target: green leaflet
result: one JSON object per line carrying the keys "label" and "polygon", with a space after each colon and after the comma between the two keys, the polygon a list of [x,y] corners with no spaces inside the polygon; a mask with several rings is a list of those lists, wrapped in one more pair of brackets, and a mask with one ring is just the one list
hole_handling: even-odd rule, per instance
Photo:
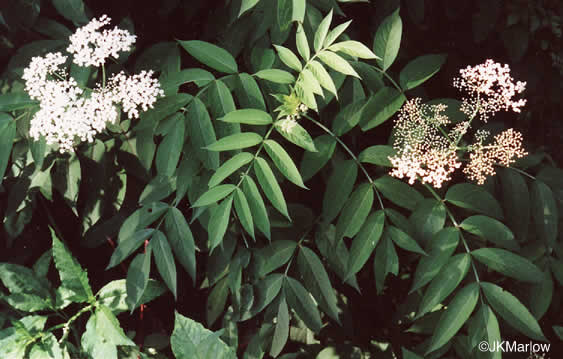
{"label": "green leaflet", "polygon": [[246,73],[241,73],[238,77],[238,82],[235,90],[240,106],[244,108],[250,109],[254,108],[259,110],[266,111],[266,107],[262,93],[258,85],[256,80],[250,75]]}
{"label": "green leaflet", "polygon": [[376,92],[375,96],[370,97],[366,105],[365,114],[361,120],[360,124],[362,131],[367,131],[383,123],[392,117],[399,110],[406,100],[405,95],[394,88],[385,86]]}
{"label": "green leaflet", "polygon": [[268,245],[255,251],[253,256],[255,261],[255,273],[258,278],[262,277],[268,274],[286,264],[293,255],[297,246],[297,242],[290,240],[275,240]]}
{"label": "green leaflet", "polygon": [[289,49],[280,45],[274,45],[274,46],[278,53],[278,55],[281,61],[290,68],[296,71],[300,72],[302,69],[302,65],[297,56]]}
{"label": "green leaflet", "polygon": [[331,24],[332,18],[332,9],[323,20],[322,20],[317,29],[314,36],[314,48],[317,53],[322,49]]}
{"label": "green leaflet", "polygon": [[508,168],[503,168],[498,171],[501,184],[503,208],[506,214],[506,220],[518,240],[526,240],[531,217],[530,194],[527,185],[523,176],[512,169]]}
{"label": "green leaflet", "polygon": [[266,196],[277,210],[290,220],[290,219],[287,209],[287,205],[280,187],[268,163],[262,157],[257,157],[254,164],[254,170],[258,180]]}
{"label": "green leaflet", "polygon": [[433,55],[426,55],[418,57],[407,64],[400,73],[400,85],[405,90],[410,90],[422,84],[439,71],[446,59],[446,55],[431,54]]}
{"label": "green leaflet", "polygon": [[330,31],[327,35],[324,42],[324,47],[329,47],[336,40],[337,40],[340,35],[348,28],[352,21],[353,20],[350,20],[337,26]]}
{"label": "green leaflet", "polygon": [[292,159],[282,146],[281,146],[276,142],[272,140],[264,140],[264,147],[266,151],[276,166],[285,177],[293,183],[298,186],[306,189],[300,174]]}
{"label": "green leaflet", "polygon": [[243,190],[245,194],[248,201],[249,206],[253,214],[254,223],[259,230],[269,239],[271,238],[270,229],[270,223],[264,202],[260,193],[253,179],[249,176],[245,176],[243,183]]}
{"label": "green leaflet", "polygon": [[302,148],[308,151],[313,152],[318,152],[311,137],[307,131],[303,127],[297,123],[292,124],[292,128],[288,130],[284,130],[280,122],[287,120],[276,121],[275,127],[278,133],[279,133],[285,138],[289,141]]}
{"label": "green leaflet", "polygon": [[493,309],[509,324],[520,332],[529,337],[536,340],[547,341],[537,321],[523,304],[513,295],[499,286],[486,282],[481,282],[480,284],[487,300]]}
{"label": "green leaflet", "polygon": [[360,42],[351,40],[347,40],[349,41],[344,41],[331,45],[328,49],[332,51],[345,53],[347,55],[364,59],[378,59],[378,57],[367,47]]}
{"label": "green leaflet", "polygon": [[162,232],[157,230],[154,233],[149,243],[151,249],[154,256],[157,268],[162,278],[170,290],[173,294],[175,299],[177,299],[177,278],[176,267],[172,250],[168,242],[166,237]]}
{"label": "green leaflet", "polygon": [[481,248],[471,252],[471,256],[491,269],[518,280],[536,283],[541,282],[544,277],[543,274],[539,268],[531,262],[523,257],[506,250],[498,248]]}
{"label": "green leaflet", "polygon": [[260,71],[259,71],[254,75],[264,80],[280,84],[291,84],[295,82],[295,77],[290,73],[286,71],[278,69],[265,69]]}
{"label": "green leaflet", "polygon": [[339,240],[344,236],[352,238],[356,235],[365,221],[368,215],[371,210],[374,198],[374,192],[370,183],[363,183],[352,193],[343,209],[336,226],[336,239]]}
{"label": "green leaflet", "polygon": [[206,317],[207,325],[211,327],[222,313],[224,312],[227,299],[229,293],[228,278],[229,277],[225,277],[216,284],[213,288],[209,294],[207,298],[207,306]]}
{"label": "green leaflet", "polygon": [[228,113],[223,117],[219,118],[218,120],[231,123],[237,123],[255,125],[267,125],[273,122],[271,117],[268,113],[261,110],[253,109],[242,109],[234,111]]}
{"label": "green leaflet", "polygon": [[382,293],[387,274],[391,273],[397,276],[399,267],[399,260],[393,243],[389,236],[384,232],[382,239],[376,249],[374,260],[374,271],[377,293]]}
{"label": "green leaflet", "polygon": [[156,155],[156,168],[158,173],[167,176],[172,176],[176,169],[181,153],[184,142],[184,131],[185,133],[184,117],[177,113],[174,117],[174,124],[170,131],[168,132],[159,146]]}
{"label": "green leaflet", "polygon": [[505,226],[502,222],[486,216],[480,215],[477,215],[466,218],[459,226],[466,231],[482,238],[504,248],[517,251],[520,247],[513,234],[508,227]]}
{"label": "green leaflet", "polygon": [[[358,160],[363,163],[368,163],[388,167],[393,167],[388,157],[392,157],[397,154],[396,150],[392,146],[384,145],[377,145],[366,148],[358,155]],[[384,176],[380,178],[385,178]],[[408,187],[412,188],[411,186]],[[397,195],[398,193],[394,194]]]}
{"label": "green leaflet", "polygon": [[220,339],[218,333],[214,333],[206,329],[199,323],[176,312],[174,328],[170,341],[172,351],[177,359],[203,359],[208,358],[208,353],[213,353],[213,359],[236,359],[236,353]]}
{"label": "green leaflet", "polygon": [[449,202],[459,207],[469,209],[479,213],[485,214],[497,219],[502,220],[503,218],[502,210],[500,206],[493,196],[483,188],[479,186],[467,183],[460,184],[456,184],[448,189],[445,199]]}
{"label": "green leaflet", "polygon": [[245,195],[243,191],[237,188],[234,193],[234,203],[236,212],[243,227],[250,235],[255,240],[254,226],[252,214],[249,204]]}
{"label": "green leaflet", "polygon": [[433,278],[420,303],[418,312],[417,313],[417,318],[421,317],[432,309],[454,291],[464,278],[469,270],[471,263],[471,258],[469,254],[464,253],[453,256],[446,265],[443,266],[437,276]]}
{"label": "green leaflet", "polygon": [[178,43],[192,56],[202,63],[218,71],[226,73],[235,73],[239,71],[235,60],[229,52],[213,44],[198,40],[182,41],[178,40]]}
{"label": "green leaflet", "polygon": [[314,145],[318,151],[316,152],[304,152],[300,166],[300,172],[304,181],[307,181],[321,169],[325,166],[332,156],[336,147],[336,141],[331,135],[322,135],[313,139]]}
{"label": "green leaflet", "polygon": [[219,154],[217,153],[208,151],[203,148],[215,142],[216,142],[216,135],[208,112],[204,104],[200,99],[196,97],[189,106],[188,111],[186,115],[187,121],[190,127],[189,133],[191,142],[196,152],[197,157],[203,162],[205,167],[209,169],[215,169],[219,167]]}
{"label": "green leaflet", "polygon": [[220,139],[217,141],[207,146],[206,149],[210,151],[226,151],[240,149],[250,147],[257,145],[263,141],[263,137],[256,133],[250,132],[244,132],[242,133],[236,133]]}
{"label": "green leaflet", "polygon": [[0,185],[1,183],[7,166],[9,161],[13,143],[16,133],[16,124],[10,115],[4,113],[0,113]]}
{"label": "green leaflet", "polygon": [[127,274],[126,285],[127,297],[126,301],[131,313],[133,312],[140,302],[148,283],[151,260],[151,251],[149,245],[146,252],[137,255],[132,261],[129,266]]}
{"label": "green leaflet", "polygon": [[416,208],[409,218],[409,222],[414,230],[414,234],[415,238],[423,243],[429,243],[435,234],[444,227],[446,216],[446,209],[443,203],[434,199],[426,198],[419,202]]}
{"label": "green leaflet", "polygon": [[225,199],[216,207],[211,209],[211,215],[208,226],[208,230],[209,238],[208,245],[211,252],[219,245],[220,245],[227,230],[228,225],[230,216],[230,212],[232,207],[233,196],[231,195]]}
{"label": "green leaflet", "polygon": [[183,214],[176,207],[170,207],[165,217],[164,228],[170,245],[176,257],[190,276],[194,284],[196,280],[196,269],[195,246],[195,242],[191,231]]}
{"label": "green leaflet", "polygon": [[251,162],[254,157],[253,155],[247,152],[242,152],[235,155],[220,166],[210,179],[208,185],[210,188],[215,186],[219,184],[226,178],[232,174],[243,166]]}
{"label": "green leaflet", "polygon": [[332,173],[328,179],[327,188],[324,194],[322,212],[323,216],[328,222],[332,222],[337,216],[352,192],[358,173],[358,167],[354,160],[347,160],[336,163]]}
{"label": "green leaflet", "polygon": [[531,194],[532,215],[538,236],[549,246],[554,246],[557,240],[558,234],[558,210],[553,192],[547,185],[540,181],[537,180],[532,183]]}
{"label": "green leaflet", "polygon": [[276,318],[277,318],[270,353],[271,356],[276,357],[280,354],[288,340],[289,336],[289,325],[290,317],[287,303],[285,297],[282,293],[280,298],[278,310]]}
{"label": "green leaflet", "polygon": [[100,306],[89,319],[86,325],[86,329],[81,339],[82,348],[92,357],[100,358],[117,359],[117,346],[135,346],[134,342],[126,336],[121,327],[118,320],[110,310],[104,306]]}
{"label": "green leaflet", "polygon": [[316,304],[311,297],[311,295],[303,286],[300,282],[290,277],[286,277],[284,283],[284,291],[287,297],[287,300],[289,305],[312,331],[317,333],[321,330],[322,324],[319,312]]}
{"label": "green leaflet", "polygon": [[385,18],[377,30],[374,40],[373,49],[374,53],[381,57],[377,62],[383,71],[386,71],[393,63],[399,51],[402,33],[402,21],[399,15],[399,8],[386,18]]}
{"label": "green leaflet", "polygon": [[304,282],[310,290],[313,295],[325,312],[334,320],[340,324],[339,314],[339,310],[337,306],[337,301],[327,273],[322,263],[318,257],[313,251],[306,247],[302,247],[299,252],[297,259],[300,274],[303,276]]}
{"label": "green leaflet", "polygon": [[348,259],[347,270],[345,277],[345,279],[360,271],[371,255],[371,254],[376,247],[382,235],[383,231],[385,216],[384,211],[380,210],[369,216],[352,242]]}
{"label": "green leaflet", "polygon": [[106,268],[106,270],[111,268],[122,262],[124,260],[135,251],[154,233],[154,229],[150,228],[151,229],[143,229],[135,232],[131,235],[119,241],[117,248],[114,251]]}
{"label": "green leaflet", "polygon": [[256,6],[256,4],[261,0],[242,0],[241,2],[241,6],[239,11],[238,16],[239,17],[244,13],[250,10]]}
{"label": "green leaflet", "polygon": [[[375,185],[384,197],[399,206],[407,209],[414,210],[416,207],[424,198],[418,191],[411,186],[397,179],[387,175],[385,175],[375,180]],[[363,153],[369,149],[366,149]]]}
{"label": "green leaflet", "polygon": [[296,41],[297,49],[302,58],[306,61],[309,61],[310,57],[310,50],[309,46],[305,32],[301,23],[298,23],[296,33]]}
{"label": "green leaflet", "polygon": [[234,191],[236,188],[236,186],[231,184],[225,184],[221,185],[218,185],[208,190],[200,196],[196,202],[191,207],[200,207],[207,206],[211,204],[215,203],[224,198]]}
{"label": "green leaflet", "polygon": [[308,63],[307,67],[321,86],[338,98],[337,90],[333,80],[329,73],[326,70],[323,65],[318,62],[314,60],[312,60]]}
{"label": "green leaflet", "polygon": [[334,53],[326,50],[325,50],[318,53],[317,55],[320,60],[328,66],[334,70],[344,74],[360,78],[360,77],[354,69],[345,59]]}
{"label": "green leaflet", "polygon": [[391,238],[396,245],[406,250],[426,256],[427,254],[411,236],[404,232],[400,229],[394,226],[388,226],[387,229]]}
{"label": "green leaflet", "polygon": [[88,280],[87,272],[83,269],[75,258],[71,254],[63,243],[59,241],[52,229],[51,230],[53,249],[53,257],[55,265],[59,273],[59,276],[63,287],[72,293],[71,301],[82,302],[90,301],[94,299],[93,293]]}
{"label": "green leaflet", "polygon": [[442,266],[446,264],[453,253],[459,242],[459,230],[454,227],[446,227],[438,232],[429,244],[428,253],[428,257],[422,257],[419,262],[415,273],[413,283],[409,293],[411,293],[425,285],[429,282],[439,273]]}
{"label": "green leaflet", "polygon": [[[100,289],[96,295],[98,302],[99,303],[107,307],[116,315],[122,312],[129,310],[127,303],[127,298],[126,279],[118,279],[110,282]],[[149,279],[147,286],[138,304],[137,305],[143,304],[149,302],[163,294],[166,290],[166,286],[155,280]]]}
{"label": "green leaflet", "polygon": [[479,296],[479,285],[476,283],[471,283],[460,290],[451,301],[441,317],[433,334],[429,348],[425,351],[425,356],[431,352],[441,347],[449,341],[459,330],[471,315],[477,303]]}

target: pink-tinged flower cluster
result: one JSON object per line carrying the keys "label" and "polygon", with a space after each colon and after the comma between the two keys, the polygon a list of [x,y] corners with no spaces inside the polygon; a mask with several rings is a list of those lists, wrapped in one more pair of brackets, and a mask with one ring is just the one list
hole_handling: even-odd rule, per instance
{"label": "pink-tinged flower cluster", "polygon": [[461,110],[471,118],[478,115],[480,119],[486,122],[491,115],[501,110],[520,112],[522,107],[527,101],[523,99],[517,100],[513,100],[514,96],[524,91],[526,83],[518,81],[515,84],[513,79],[510,75],[510,69],[508,65],[502,65],[489,59],[485,63],[473,67],[469,66],[465,69],[460,70],[461,77],[454,80],[454,86],[468,93],[469,97],[463,99]]}
{"label": "pink-tinged flower cluster", "polygon": [[115,28],[108,30],[98,31],[104,26],[109,24],[111,20],[107,15],[103,15],[98,19],[94,19],[86,25],[78,29],[70,38],[70,44],[67,50],[74,55],[73,62],[81,66],[100,66],[105,63],[105,60],[111,56],[117,58],[120,51],[129,51],[136,40],[136,36],[131,34],[126,30]]}
{"label": "pink-tinged flower cluster", "polygon": [[408,178],[410,184],[414,184],[416,179],[420,178],[423,183],[429,183],[437,188],[441,187],[442,183],[451,179],[451,174],[462,165],[457,159],[457,155],[449,140],[440,131],[441,126],[449,125],[449,119],[442,113],[447,107],[442,104],[429,106],[421,103],[420,99],[408,100],[403,107],[395,124],[395,140],[394,145],[399,155],[389,158],[394,168],[389,174],[398,178]]}
{"label": "pink-tinged flower cluster", "polygon": [[485,136],[480,136],[477,143],[471,146],[472,150],[470,154],[470,161],[463,171],[470,180],[474,180],[479,184],[483,184],[487,177],[495,174],[494,165],[501,165],[507,167],[514,163],[517,158],[522,158],[528,154],[523,148],[522,144],[523,140],[522,134],[512,129],[508,129],[499,134],[494,137],[494,142],[490,145],[484,145]]}

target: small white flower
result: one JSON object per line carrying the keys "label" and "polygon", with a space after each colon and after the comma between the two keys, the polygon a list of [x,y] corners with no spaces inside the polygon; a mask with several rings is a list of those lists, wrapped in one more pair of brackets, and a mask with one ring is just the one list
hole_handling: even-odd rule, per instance
{"label": "small white flower", "polygon": [[86,25],[78,29],[70,38],[70,44],[67,50],[74,55],[73,62],[81,66],[99,66],[103,64],[107,58],[111,56],[117,58],[120,51],[129,51],[136,40],[136,36],[131,34],[126,30],[120,29],[116,27],[114,29],[99,31],[102,27],[109,24],[111,20],[106,14],[98,19],[94,19]]}
{"label": "small white flower", "polygon": [[290,117],[288,117],[284,119],[279,121],[278,124],[278,125],[281,130],[282,131],[286,133],[291,133],[292,129],[297,125],[297,121]]}

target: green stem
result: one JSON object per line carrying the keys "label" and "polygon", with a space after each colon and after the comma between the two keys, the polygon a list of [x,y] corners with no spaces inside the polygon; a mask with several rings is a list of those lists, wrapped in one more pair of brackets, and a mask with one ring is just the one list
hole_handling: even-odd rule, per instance
{"label": "green stem", "polygon": [[[445,202],[431,186],[424,182],[423,184],[435,198],[443,204],[447,214],[450,219],[456,228],[459,230],[459,225],[450,209],[446,206]],[[460,229],[459,233],[465,250],[467,254],[471,255],[471,251],[463,235],[463,233]],[[477,270],[472,260],[471,264],[477,283],[480,283],[480,279]]]}
{"label": "green stem", "polygon": [[387,78],[400,93],[404,93],[403,89],[394,81],[392,77],[388,75],[385,71],[376,66],[372,67],[377,71],[379,72]]}
{"label": "green stem", "polygon": [[105,67],[102,63],[102,88],[105,88],[106,82],[106,74]]}
{"label": "green stem", "polygon": [[303,114],[303,116],[312,122],[332,137],[339,143],[356,163],[362,171],[371,185],[374,189],[378,199],[381,209],[385,209],[382,200],[373,180],[361,162],[354,153],[350,149],[340,138],[324,125],[307,115]]}

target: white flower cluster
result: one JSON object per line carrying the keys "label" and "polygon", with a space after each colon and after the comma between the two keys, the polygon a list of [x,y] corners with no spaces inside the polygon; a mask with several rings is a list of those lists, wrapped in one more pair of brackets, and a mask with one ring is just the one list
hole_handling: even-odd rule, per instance
{"label": "white flower cluster", "polygon": [[157,98],[164,95],[164,91],[160,88],[158,80],[152,77],[154,71],[143,71],[139,74],[131,76],[127,76],[122,72],[112,77],[109,81],[109,87],[113,95],[114,101],[122,103],[123,111],[127,113],[129,118],[138,118],[139,114],[138,107],[145,111],[152,107]]}
{"label": "white flower cluster", "polygon": [[[60,153],[72,151],[76,140],[92,142],[95,135],[103,131],[108,122],[115,123],[119,116],[118,105],[122,107],[130,119],[139,117],[139,106],[144,112],[152,107],[157,98],[164,95],[158,81],[152,77],[153,71],[144,71],[137,75],[127,76],[122,72],[109,79],[108,86],[103,87],[99,86],[92,90],[81,88],[75,80],[71,78],[61,66],[66,63],[67,57],[59,53],[50,53],[42,57],[34,57],[29,65],[24,71],[25,89],[31,98],[39,101],[40,109],[35,114],[30,123],[30,136],[36,140],[44,136],[48,144],[58,144]],[[93,34],[94,40],[87,43],[101,44],[102,48],[89,48],[97,57],[96,63],[107,54],[114,55],[113,51],[118,51],[125,42],[120,45],[111,46],[107,45],[116,39],[119,32],[112,30],[105,39],[96,34],[95,30],[110,19],[104,16],[98,20],[94,20],[71,36],[71,40],[78,35]]]}
{"label": "white flower cluster", "polygon": [[66,50],[73,54],[73,62],[81,66],[101,66],[109,56],[117,58],[120,51],[129,51],[136,40],[136,36],[131,34],[126,30],[116,28],[109,30],[97,31],[102,27],[109,24],[111,20],[106,14],[98,19],[94,19],[86,25],[78,29],[70,38],[70,45]]}

